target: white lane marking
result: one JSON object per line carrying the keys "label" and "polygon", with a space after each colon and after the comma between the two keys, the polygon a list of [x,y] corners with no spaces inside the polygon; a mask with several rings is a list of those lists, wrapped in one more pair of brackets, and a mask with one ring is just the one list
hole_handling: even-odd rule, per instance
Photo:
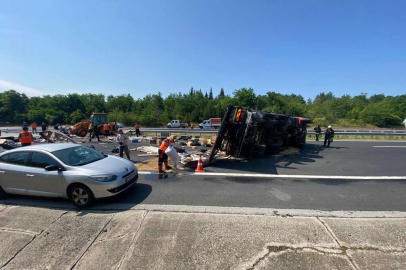
{"label": "white lane marking", "polygon": [[406,148],[406,146],[372,146],[375,148]]}
{"label": "white lane marking", "polygon": [[[335,179],[358,180],[406,180],[406,176],[354,176],[322,175],[289,175],[267,174],[255,174],[233,173],[217,173],[213,172],[195,173],[191,172],[189,173],[178,173],[175,175],[182,176],[184,175],[189,176],[213,176],[236,177],[243,177],[247,178],[251,177],[260,178],[285,178],[306,179]],[[145,175],[156,174],[156,172],[146,171],[139,171],[139,175]]]}
{"label": "white lane marking", "polygon": [[332,211],[326,211],[310,209],[281,209],[265,208],[243,207],[233,207],[211,206],[176,205],[144,204],[139,204],[134,206],[134,204],[119,204],[102,204],[93,206],[91,210],[142,210],[164,212],[200,213],[217,214],[257,215],[272,216],[315,217],[327,217],[350,218],[406,218],[406,212],[398,211],[346,211],[342,210]]}

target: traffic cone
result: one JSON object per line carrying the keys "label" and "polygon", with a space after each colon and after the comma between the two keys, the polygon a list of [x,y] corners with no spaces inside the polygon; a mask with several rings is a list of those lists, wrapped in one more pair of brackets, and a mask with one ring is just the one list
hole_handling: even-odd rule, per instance
{"label": "traffic cone", "polygon": [[197,169],[196,168],[195,172],[203,172],[205,171],[203,167],[202,159],[201,158],[201,154],[199,154],[199,157]]}

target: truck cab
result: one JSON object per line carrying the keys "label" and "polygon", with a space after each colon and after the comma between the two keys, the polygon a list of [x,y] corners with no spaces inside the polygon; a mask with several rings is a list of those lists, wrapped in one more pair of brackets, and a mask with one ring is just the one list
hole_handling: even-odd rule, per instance
{"label": "truck cab", "polygon": [[173,120],[167,124],[167,128],[186,128],[188,127],[188,123],[182,123],[178,120]]}
{"label": "truck cab", "polygon": [[201,123],[199,124],[199,128],[203,129],[204,128],[214,128],[216,129],[220,127],[221,125],[221,118],[210,118],[209,120],[205,120]]}
{"label": "truck cab", "polygon": [[203,122],[199,124],[199,128],[203,129],[204,128],[211,128],[211,124],[210,120],[204,120]]}

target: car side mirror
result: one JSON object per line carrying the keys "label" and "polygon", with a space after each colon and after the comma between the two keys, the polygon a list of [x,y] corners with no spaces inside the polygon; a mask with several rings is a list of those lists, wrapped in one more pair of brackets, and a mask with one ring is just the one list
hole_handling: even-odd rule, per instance
{"label": "car side mirror", "polygon": [[60,169],[58,166],[54,165],[49,165],[45,167],[45,170],[48,171],[59,171]]}

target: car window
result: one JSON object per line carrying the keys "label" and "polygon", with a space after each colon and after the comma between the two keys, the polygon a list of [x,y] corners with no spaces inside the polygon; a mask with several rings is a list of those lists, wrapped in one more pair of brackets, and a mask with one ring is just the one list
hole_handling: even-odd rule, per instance
{"label": "car window", "polygon": [[103,154],[88,147],[80,146],[76,147],[74,147],[56,151],[55,151],[51,153],[55,156],[65,164],[72,166],[80,166],[92,163],[105,158]]}
{"label": "car window", "polygon": [[9,154],[8,163],[11,164],[25,166],[29,153],[30,152],[17,152],[11,153]]}
{"label": "car window", "polygon": [[29,164],[30,167],[44,168],[50,165],[55,165],[59,167],[60,167],[60,164],[54,159],[48,155],[41,153],[37,152],[33,152],[32,155],[31,160]]}
{"label": "car window", "polygon": [[8,157],[10,155],[2,155],[4,156],[0,156],[0,162],[5,163],[7,163]]}

